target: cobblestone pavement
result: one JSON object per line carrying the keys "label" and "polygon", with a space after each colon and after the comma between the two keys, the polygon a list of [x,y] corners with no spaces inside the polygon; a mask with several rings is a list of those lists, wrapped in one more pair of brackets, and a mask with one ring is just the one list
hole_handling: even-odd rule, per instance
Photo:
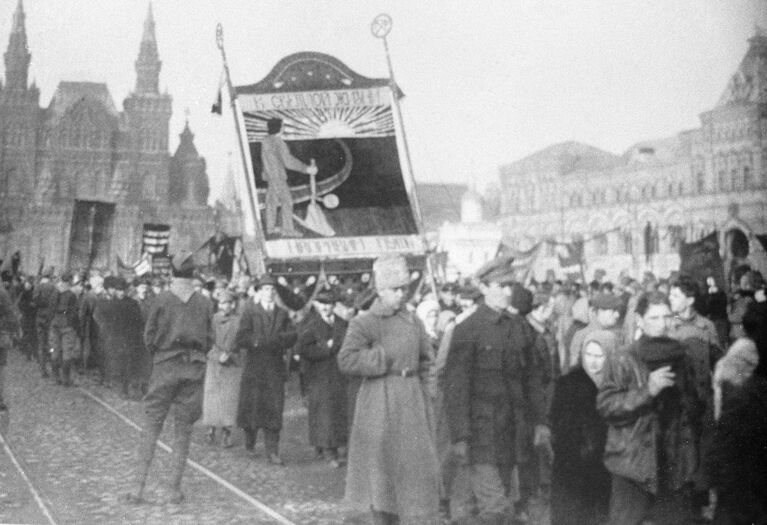
{"label": "cobblestone pavement", "polygon": [[[170,455],[158,448],[148,483],[148,505],[126,505],[118,498],[129,490],[135,466],[135,455],[139,432],[102,407],[79,388],[65,388],[40,378],[36,367],[14,352],[10,357],[7,372],[6,398],[11,408],[10,422],[5,436],[27,474],[47,504],[57,523],[95,524],[108,523],[277,523],[273,519],[248,502],[191,467],[185,471],[183,490],[187,497],[184,503],[176,505],[162,503]],[[283,467],[266,465],[262,443],[257,444],[255,458],[244,451],[241,432],[235,432],[235,446],[229,450],[205,443],[205,428],[195,427],[190,458],[297,524],[365,524],[365,516],[342,502],[345,468],[336,469],[314,458],[314,452],[307,443],[306,412],[291,382],[280,453],[287,464]],[[45,519],[4,451],[0,463],[0,523],[46,523]],[[132,421],[141,424],[141,402],[122,399],[109,389],[98,386],[87,378],[78,378],[79,385],[102,399]],[[169,422],[160,440],[170,444],[171,427]]]}

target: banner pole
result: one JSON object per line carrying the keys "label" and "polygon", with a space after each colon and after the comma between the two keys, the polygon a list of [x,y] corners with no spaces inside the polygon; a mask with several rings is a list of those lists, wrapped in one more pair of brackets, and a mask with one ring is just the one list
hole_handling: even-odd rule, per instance
{"label": "banner pole", "polygon": [[371,24],[371,31],[373,35],[383,41],[385,53],[389,74],[393,103],[402,134],[402,140],[408,175],[411,188],[410,199],[419,232],[426,254],[426,268],[429,278],[429,282],[433,293],[438,299],[437,287],[431,257],[431,252],[426,235],[420,204],[417,193],[417,189],[404,122],[398,96],[399,90],[396,82],[388,45],[387,37],[392,27],[392,18],[384,13],[377,16]]}
{"label": "banner pole", "polygon": [[254,183],[251,178],[252,169],[250,165],[247,147],[247,136],[243,132],[240,121],[236,95],[231,79],[229,68],[224,46],[223,31],[221,23],[216,25],[216,43],[221,54],[227,87],[237,135],[244,177],[248,195],[248,209],[251,213],[255,239],[258,252],[255,263],[255,270],[256,276],[260,276],[266,272],[264,257],[266,253],[265,248],[265,241],[260,223],[260,217],[256,203],[257,193],[253,187]]}

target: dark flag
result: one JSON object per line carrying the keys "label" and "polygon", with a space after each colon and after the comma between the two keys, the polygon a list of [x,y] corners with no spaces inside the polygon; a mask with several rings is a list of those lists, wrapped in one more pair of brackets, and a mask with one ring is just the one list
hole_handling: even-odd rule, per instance
{"label": "dark flag", "polygon": [[725,289],[724,268],[719,249],[718,233],[715,231],[710,234],[697,241],[690,243],[682,242],[680,249],[680,273],[685,273],[690,275],[695,278],[702,287],[706,289],[706,281],[707,277],[712,276],[716,280],[717,286],[721,289]]}
{"label": "dark flag", "polygon": [[226,71],[222,70],[219,80],[216,98],[214,102],[211,107],[211,113],[219,115],[222,115],[222,110],[223,106],[222,101],[222,90],[224,83],[224,77]]}
{"label": "dark flag", "polygon": [[216,100],[214,102],[211,107],[211,113],[219,115],[222,115],[222,94],[220,89],[219,89]]}
{"label": "dark flag", "polygon": [[757,234],[755,235],[764,250],[767,251],[767,234]]}
{"label": "dark flag", "polygon": [[574,266],[579,266],[583,264],[584,240],[577,240],[570,243],[564,244],[559,244],[557,247],[559,263],[562,268],[566,268]]}

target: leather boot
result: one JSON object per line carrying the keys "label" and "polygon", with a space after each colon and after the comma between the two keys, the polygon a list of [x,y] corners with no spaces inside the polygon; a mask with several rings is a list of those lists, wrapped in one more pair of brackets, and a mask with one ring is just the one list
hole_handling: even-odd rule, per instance
{"label": "leather boot", "polygon": [[244,428],[245,440],[245,449],[250,452],[253,452],[255,445],[256,439],[257,433],[256,435],[256,430],[248,428]]}
{"label": "leather boot", "polygon": [[162,429],[162,423],[158,423],[153,421],[147,421],[144,432],[141,435],[141,441],[138,452],[138,465],[133,490],[125,495],[125,500],[129,503],[139,503],[143,502],[143,492],[148,474],[153,458],[155,452],[156,444]]}
{"label": "leather boot", "polygon": [[268,463],[274,465],[282,466],[283,462],[278,453],[279,431],[265,429],[264,432],[265,449]]}
{"label": "leather boot", "polygon": [[398,515],[382,511],[371,509],[371,516],[373,525],[399,525],[399,520]]}
{"label": "leather boot", "polygon": [[192,424],[187,422],[176,419],[174,427],[174,434],[173,453],[171,462],[172,468],[170,484],[170,492],[169,503],[177,504],[184,500],[184,496],[181,490],[181,484],[183,473],[185,468],[190,446],[192,430]]}
{"label": "leather boot", "polygon": [[62,384],[66,387],[70,387],[74,385],[71,378],[71,362],[68,360],[63,363],[62,367],[63,375],[63,379]]}
{"label": "leather boot", "polygon": [[229,448],[233,446],[231,435],[231,430],[227,427],[222,428],[222,432],[221,447],[224,448]]}
{"label": "leather boot", "polygon": [[61,363],[57,358],[51,362],[52,374],[54,379],[57,384],[62,384],[62,380]]}

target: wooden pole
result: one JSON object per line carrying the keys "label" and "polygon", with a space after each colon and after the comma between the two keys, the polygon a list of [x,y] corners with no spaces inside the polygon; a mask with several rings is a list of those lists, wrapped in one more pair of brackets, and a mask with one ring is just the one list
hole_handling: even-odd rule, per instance
{"label": "wooden pole", "polygon": [[226,83],[235,125],[241,157],[243,173],[248,196],[248,208],[252,216],[255,240],[258,253],[254,264],[256,276],[260,276],[266,272],[265,259],[265,241],[260,222],[260,217],[257,204],[257,194],[251,177],[252,171],[249,155],[247,137],[243,131],[244,127],[240,121],[236,95],[232,82],[224,45],[222,24],[218,23],[216,29],[216,42],[221,54],[224,70]]}
{"label": "wooden pole", "polygon": [[426,268],[430,286],[434,295],[438,298],[437,288],[431,258],[431,253],[426,236],[423,218],[418,197],[416,184],[404,122],[398,96],[399,90],[396,82],[387,40],[387,36],[391,29],[391,19],[387,14],[377,15],[371,27],[374,36],[383,41],[389,74],[393,103],[402,134],[403,150],[411,189],[409,193],[411,205],[415,216],[417,226],[426,254]]}

